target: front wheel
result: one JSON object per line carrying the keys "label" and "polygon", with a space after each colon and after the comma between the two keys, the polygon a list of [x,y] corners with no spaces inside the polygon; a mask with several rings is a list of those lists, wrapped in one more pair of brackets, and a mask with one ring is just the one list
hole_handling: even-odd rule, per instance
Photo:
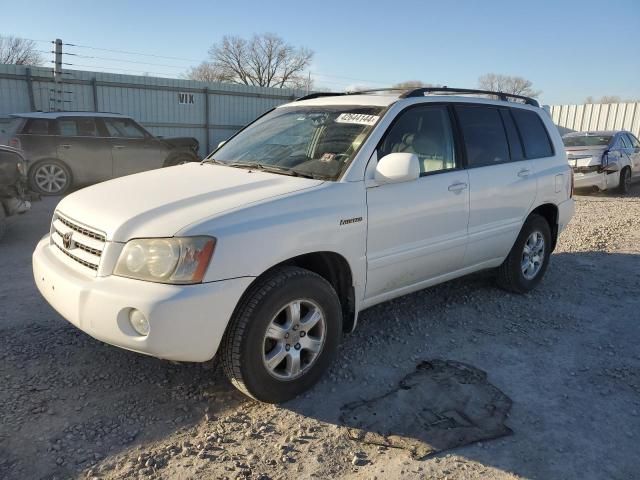
{"label": "front wheel", "polygon": [[551,233],[549,224],[545,218],[533,213],[524,224],[508,256],[498,270],[497,282],[500,287],[516,293],[525,293],[536,287],[542,279],[547,269],[551,252]]}
{"label": "front wheel", "polygon": [[293,398],[314,385],[335,358],[342,333],[342,315],[339,299],[334,289],[325,279],[314,273],[297,267],[285,267],[276,269],[257,280],[240,302],[229,325],[221,346],[221,354],[224,371],[234,386],[247,395],[257,400],[270,403],[279,403]]}

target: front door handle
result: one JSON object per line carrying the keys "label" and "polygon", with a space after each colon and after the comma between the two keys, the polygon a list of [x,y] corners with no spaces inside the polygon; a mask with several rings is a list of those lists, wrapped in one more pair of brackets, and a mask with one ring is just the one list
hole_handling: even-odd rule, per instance
{"label": "front door handle", "polygon": [[451,184],[448,188],[448,190],[453,192],[458,193],[468,188],[468,187],[467,183],[459,182],[455,182],[457,183]]}
{"label": "front door handle", "polygon": [[60,147],[66,149],[70,149],[71,147],[71,145],[69,144],[64,144],[60,145]]}
{"label": "front door handle", "polygon": [[523,177],[523,178],[527,177],[531,174],[531,170],[529,169],[523,168],[525,169],[521,169],[517,174],[519,177]]}
{"label": "front door handle", "polygon": [[126,147],[123,145],[114,145],[113,148],[116,149],[123,149]]}

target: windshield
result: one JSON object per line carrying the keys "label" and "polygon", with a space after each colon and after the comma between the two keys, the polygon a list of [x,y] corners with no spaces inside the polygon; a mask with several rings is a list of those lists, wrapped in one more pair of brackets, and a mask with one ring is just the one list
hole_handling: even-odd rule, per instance
{"label": "windshield", "polygon": [[207,160],[238,166],[255,166],[273,171],[333,180],[338,178],[352,159],[379,119],[383,107],[343,106],[323,106],[321,107],[285,107],[277,109],[261,118],[246,128],[209,156]]}
{"label": "windshield", "polygon": [[567,147],[576,147],[599,146],[604,146],[608,145],[612,137],[611,135],[581,135],[579,136],[568,136],[563,138],[564,145]]}

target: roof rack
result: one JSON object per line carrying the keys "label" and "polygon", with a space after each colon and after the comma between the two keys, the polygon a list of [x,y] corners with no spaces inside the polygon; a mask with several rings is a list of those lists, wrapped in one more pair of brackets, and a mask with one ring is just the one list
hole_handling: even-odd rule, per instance
{"label": "roof rack", "polygon": [[454,93],[463,94],[472,94],[493,95],[504,101],[509,101],[509,98],[522,100],[526,104],[538,107],[540,106],[538,101],[530,97],[514,94],[485,90],[454,88],[445,87],[424,87],[408,90],[403,93],[399,98],[405,98],[420,97],[432,93],[439,94],[437,93],[446,94]]}
{"label": "roof rack", "polygon": [[323,97],[334,96],[340,96],[348,94],[345,92],[314,92],[316,93],[311,93],[295,99],[294,101],[298,101],[307,100]]}

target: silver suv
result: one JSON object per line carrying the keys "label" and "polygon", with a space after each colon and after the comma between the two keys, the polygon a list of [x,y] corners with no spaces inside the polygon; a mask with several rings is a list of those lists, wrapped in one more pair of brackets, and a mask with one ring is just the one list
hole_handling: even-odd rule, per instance
{"label": "silver suv", "polygon": [[0,144],[4,144],[23,150],[28,161],[28,176],[31,189],[45,195],[63,195],[70,187],[89,185],[113,178],[172,165],[198,160],[198,140],[189,137],[173,138],[156,138],[130,117],[121,114],[88,112],[36,112],[11,115],[12,119],[7,128],[0,132]]}

